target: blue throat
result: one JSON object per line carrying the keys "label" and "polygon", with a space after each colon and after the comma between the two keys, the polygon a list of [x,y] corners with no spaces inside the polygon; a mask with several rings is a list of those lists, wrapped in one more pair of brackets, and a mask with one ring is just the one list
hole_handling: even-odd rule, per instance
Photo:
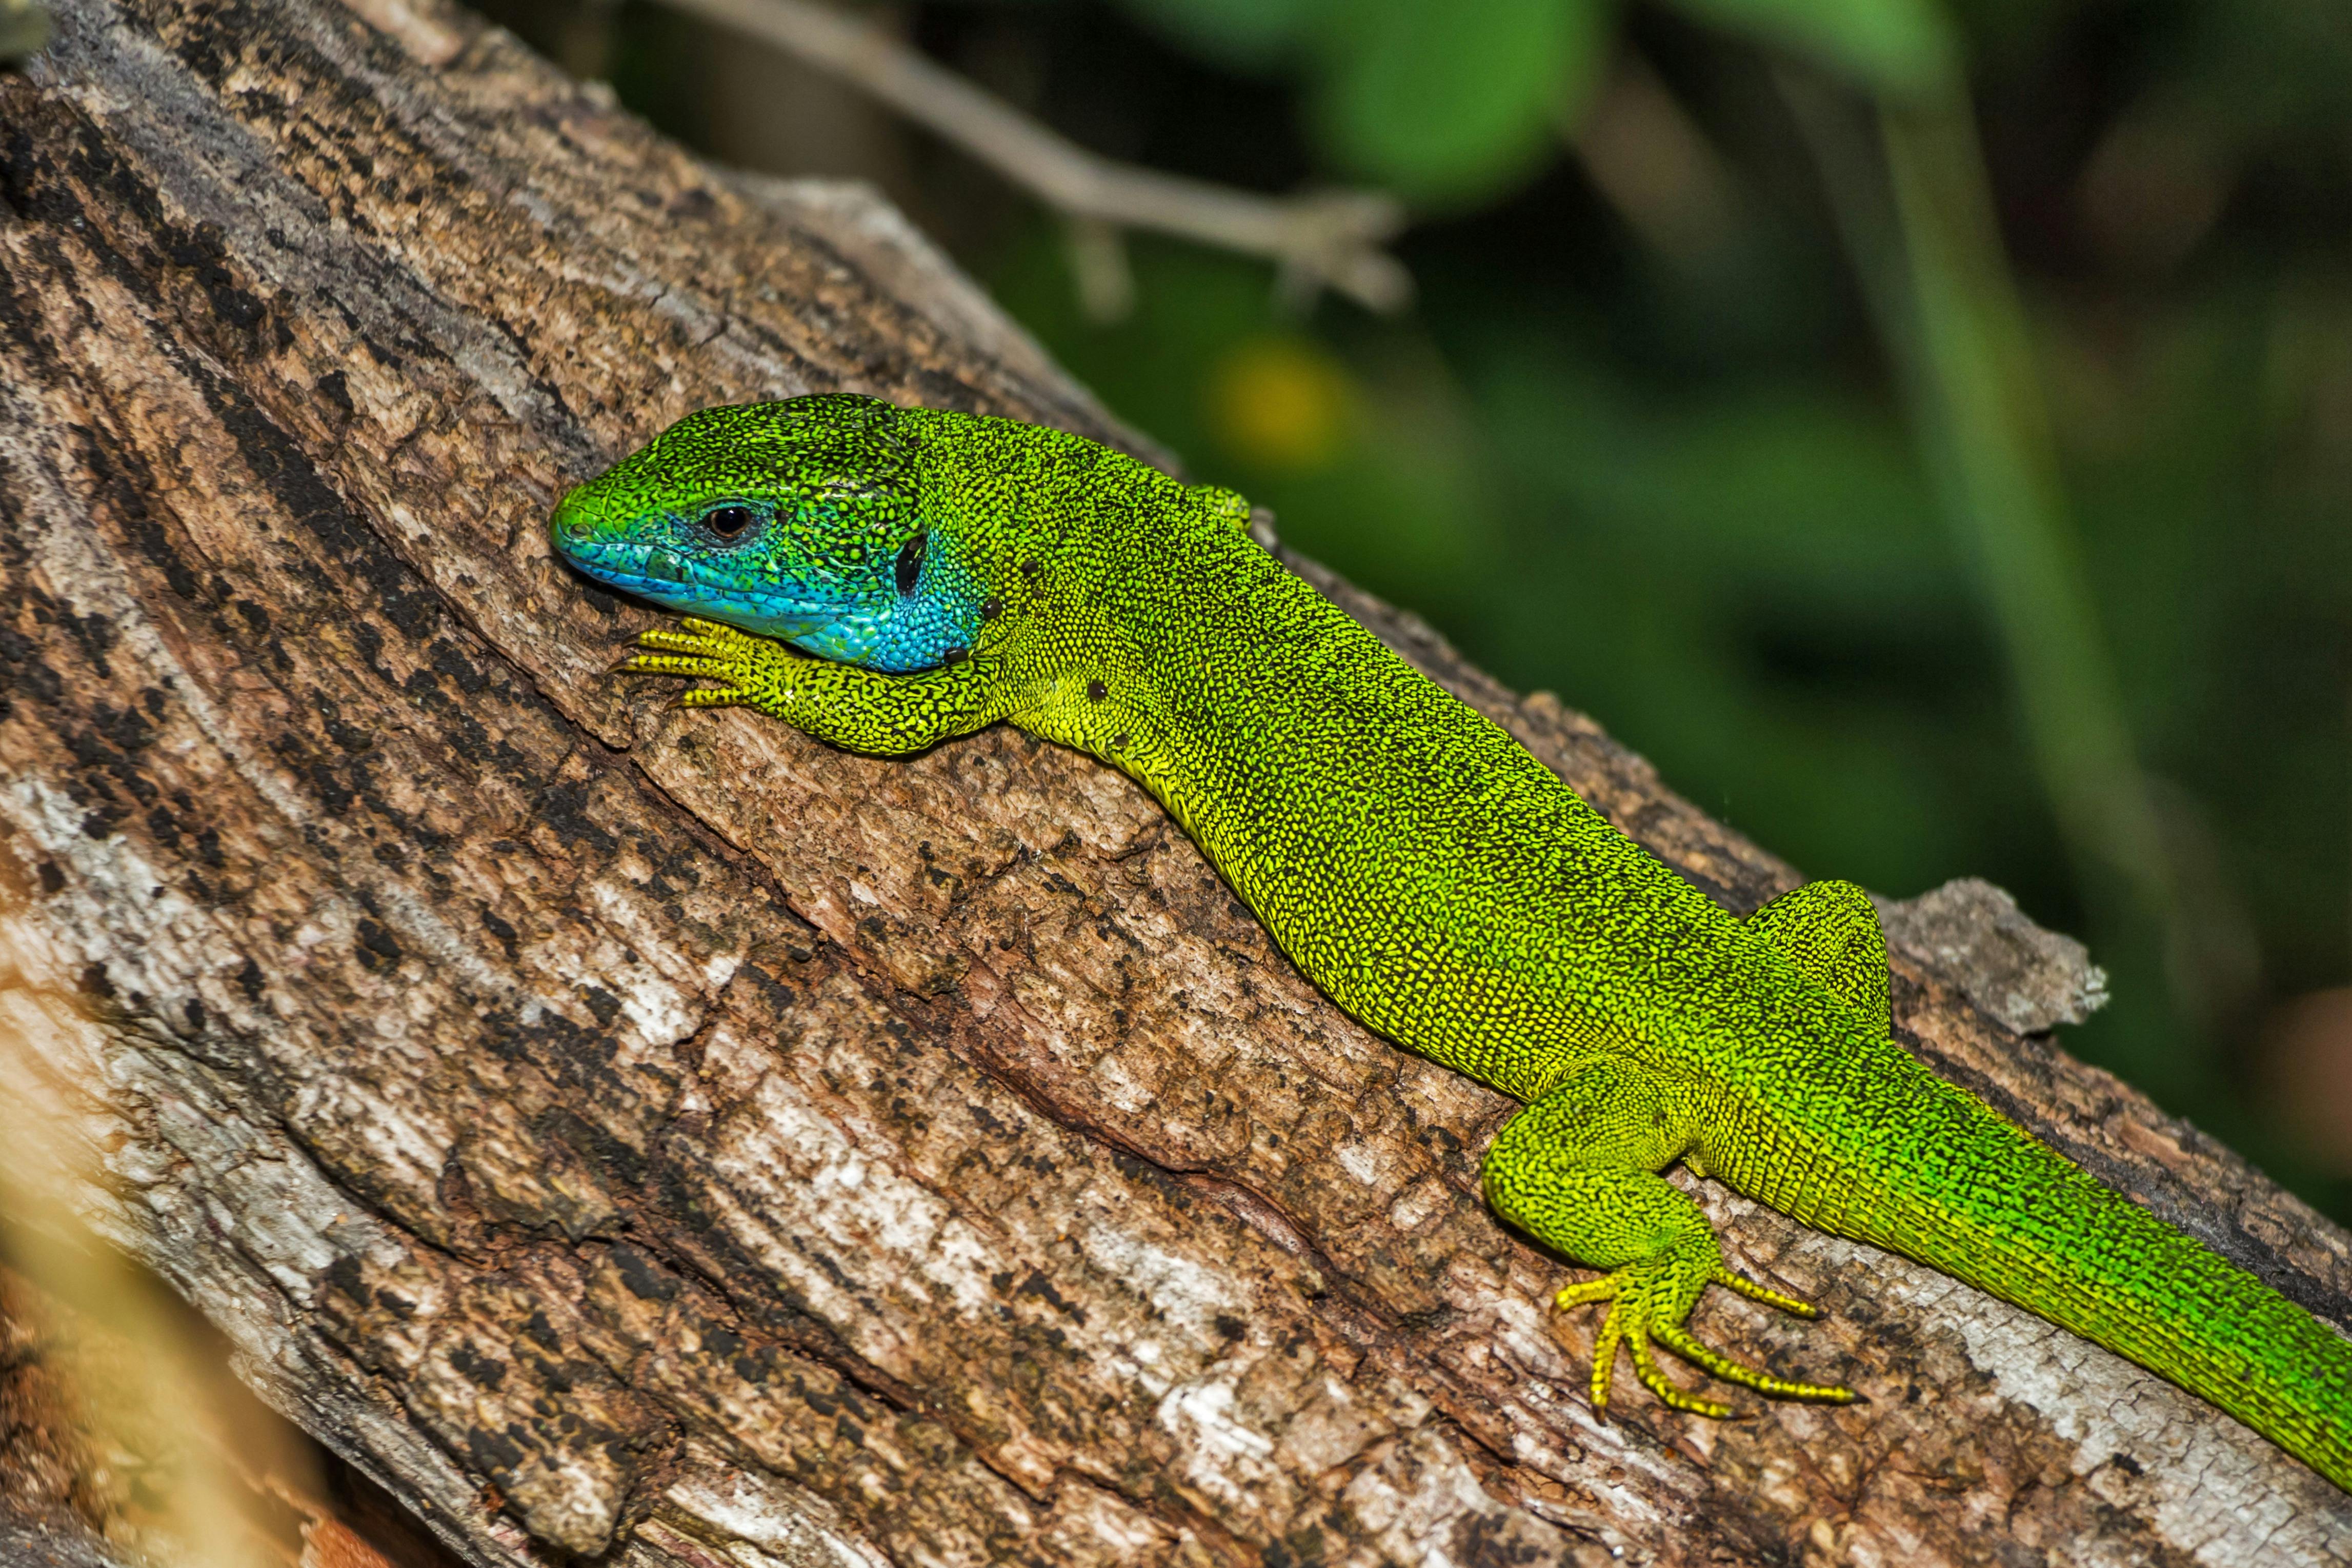
{"label": "blue throat", "polygon": [[683,614],[697,616],[779,639],[818,657],[900,675],[939,667],[951,652],[970,648],[982,625],[982,591],[967,571],[937,547],[923,551],[919,570],[901,584],[896,580],[715,581],[696,557],[657,546],[558,537],[558,549],[573,566],[602,584]]}

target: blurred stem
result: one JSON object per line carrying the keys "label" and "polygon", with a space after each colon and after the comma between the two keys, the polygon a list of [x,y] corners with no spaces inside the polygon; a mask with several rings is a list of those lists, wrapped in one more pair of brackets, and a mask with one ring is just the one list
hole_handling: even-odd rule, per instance
{"label": "blurred stem", "polygon": [[2163,841],[2121,711],[2121,702],[2072,531],[2026,323],[2000,246],[1992,201],[1969,106],[1957,93],[1927,106],[1881,109],[1879,124],[1910,287],[1916,363],[1908,367],[1952,521],[1961,529],[2013,667],[2032,741],[2064,830],[2107,875],[2121,877],[2159,919],[2168,914],[2173,893]]}
{"label": "blurred stem", "polygon": [[1738,184],[1723,158],[1641,52],[1623,42],[1600,91],[1562,124],[1561,132],[1596,186],[1633,232],[1656,253],[1686,274],[1703,274],[1734,244],[1746,222]]}
{"label": "blurred stem", "polygon": [[615,55],[620,0],[584,0],[564,14],[555,49],[557,63],[571,76],[582,80],[606,80],[611,77]]}
{"label": "blurred stem", "polygon": [[1846,105],[1815,83],[1784,76],[1781,85],[1819,163],[1832,210],[1908,400],[1933,485],[1974,572],[2012,675],[2032,757],[2088,900],[2114,914],[2135,914],[2161,927],[2177,994],[2192,1017],[2210,1019],[2211,999],[2201,995],[2175,867],[2147,780],[2137,763],[2116,680],[2075,542],[2023,310],[2004,252],[1970,106],[1958,82],[1909,102],[1880,104],[1874,140]]}
{"label": "blurred stem", "polygon": [[[109,1480],[85,1474],[79,1488],[90,1500],[93,1525],[142,1559],[192,1568],[248,1568],[287,1558],[268,1549],[268,1531],[242,1502],[238,1476],[265,1476],[288,1493],[317,1498],[322,1490],[300,1451],[283,1447],[269,1431],[244,1428],[208,1390],[206,1356],[185,1311],[159,1284],[90,1228],[80,1205],[110,1186],[88,1136],[99,1122],[70,1074],[101,1059],[77,1037],[94,1028],[71,1000],[25,984],[14,947],[0,939],[0,1258],[75,1319],[105,1331],[114,1349],[110,1377],[75,1386],[89,1447]],[[383,1568],[383,1560],[367,1548],[354,1568]]]}

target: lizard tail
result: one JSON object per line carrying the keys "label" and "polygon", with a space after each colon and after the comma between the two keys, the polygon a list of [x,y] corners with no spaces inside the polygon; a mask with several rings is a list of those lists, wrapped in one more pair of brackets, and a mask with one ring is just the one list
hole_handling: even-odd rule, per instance
{"label": "lizard tail", "polygon": [[1927,1118],[1962,1136],[1915,1142],[1909,1191],[1843,1215],[1848,1233],[1912,1256],[2115,1351],[2214,1404],[2352,1492],[2352,1341],[2234,1265],[2100,1183],[1978,1101],[1943,1085],[1953,1097],[1938,1109],[1961,1115]]}

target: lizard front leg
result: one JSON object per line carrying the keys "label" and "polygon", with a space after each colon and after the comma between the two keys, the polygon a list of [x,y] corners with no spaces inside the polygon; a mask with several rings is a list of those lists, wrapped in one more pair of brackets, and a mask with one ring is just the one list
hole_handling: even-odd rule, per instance
{"label": "lizard front leg", "polygon": [[636,639],[643,651],[621,661],[620,672],[707,679],[719,684],[682,691],[676,703],[687,708],[751,707],[845,749],[875,755],[906,755],[985,727],[1002,717],[1004,705],[987,660],[967,657],[936,669],[908,675],[896,675],[796,654],[777,642],[714,622],[688,616],[674,628],[649,629]]}
{"label": "lizard front leg", "polygon": [[1488,1201],[1503,1217],[1565,1254],[1608,1271],[1602,1279],[1563,1289],[1555,1302],[1562,1310],[1601,1300],[1612,1303],[1595,1346],[1591,1386],[1595,1413],[1606,1415],[1616,1352],[1621,1343],[1630,1353],[1639,1380],[1667,1405],[1690,1414],[1724,1418],[1731,1407],[1681,1390],[1659,1370],[1652,1346],[1663,1346],[1716,1377],[1776,1397],[1845,1404],[1857,1396],[1849,1389],[1785,1381],[1702,1345],[1685,1326],[1690,1312],[1710,1282],[1802,1317],[1817,1315],[1811,1306],[1730,1271],[1725,1264],[1717,1240],[1696,1201],[1655,1173],[1690,1147],[1699,1118],[1693,1091],[1680,1083],[1619,1058],[1591,1061],[1507,1121],[1485,1157],[1484,1182]]}

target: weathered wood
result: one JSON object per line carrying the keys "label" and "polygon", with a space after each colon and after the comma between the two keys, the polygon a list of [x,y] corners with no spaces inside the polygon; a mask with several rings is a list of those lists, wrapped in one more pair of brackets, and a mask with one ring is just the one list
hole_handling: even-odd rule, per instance
{"label": "weathered wood", "polygon": [[[992,731],[907,763],[840,754],[741,713],[682,715],[603,671],[625,634],[652,622],[560,570],[541,520],[568,486],[688,408],[842,386],[1056,423],[1136,447],[886,211],[853,193],[743,181],[701,166],[499,32],[431,0],[69,1],[30,77],[0,79],[0,901],[19,983],[1,995],[0,1116],[40,1117],[92,1162],[81,1195],[94,1225],[164,1273],[239,1347],[245,1376],[481,1564],[2303,1562],[2352,1557],[2352,1501],[2220,1415],[2117,1361],[1938,1276],[1801,1229],[1702,1186],[1742,1266],[1818,1299],[1823,1323],[1803,1326],[1711,1299],[1701,1326],[1777,1367],[1856,1384],[1872,1403],[1728,1424],[1664,1415],[1644,1397],[1593,1422],[1581,1393],[1593,1321],[1548,1313],[1564,1269],[1503,1230],[1479,1202],[1475,1156],[1507,1104],[1348,1022],[1307,986],[1139,791],[1070,753]],[[2352,1319],[2347,1238],[2128,1089],[2000,1023],[2034,1020],[2083,985],[2062,952],[2039,964],[2042,1013],[1986,957],[2000,933],[1951,902],[1897,923],[1905,1037],[1946,1072],[2339,1322]],[[1790,870],[1676,798],[1591,724],[1544,696],[1521,701],[1406,619],[1328,586],[1629,829],[1736,909],[1794,880]]]}

